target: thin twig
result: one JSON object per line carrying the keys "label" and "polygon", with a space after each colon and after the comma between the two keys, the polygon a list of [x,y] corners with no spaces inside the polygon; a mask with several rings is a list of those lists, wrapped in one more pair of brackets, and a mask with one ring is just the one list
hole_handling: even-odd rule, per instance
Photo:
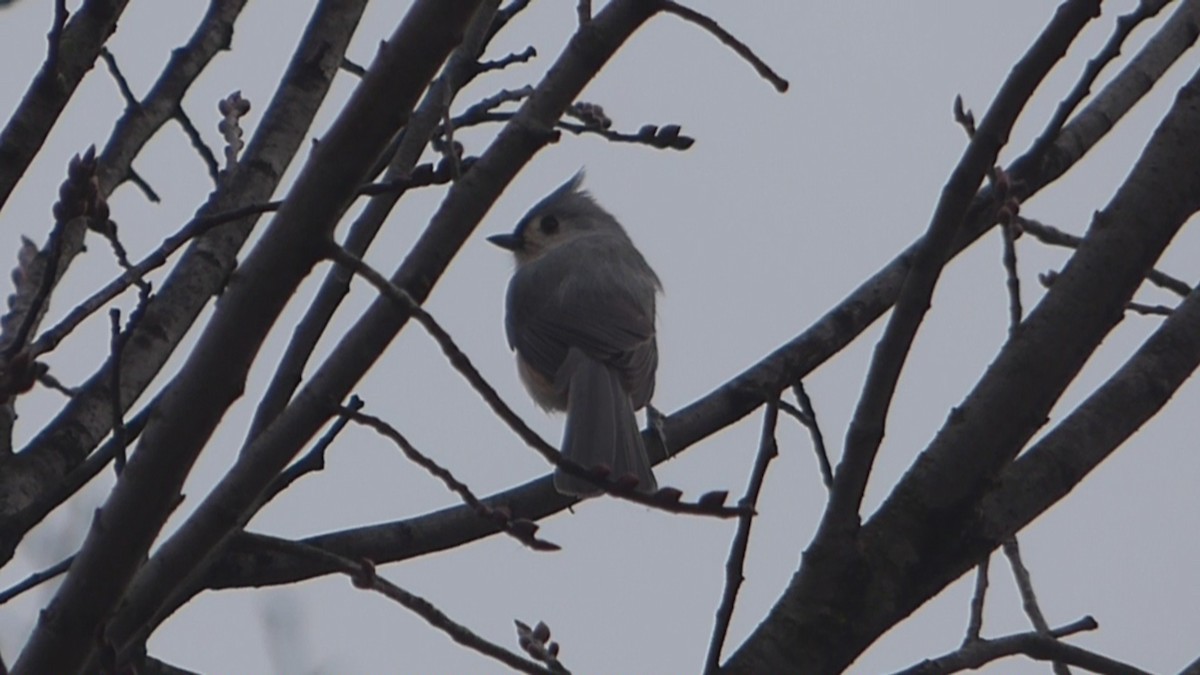
{"label": "thin twig", "polygon": [[981,560],[977,566],[976,573],[976,579],[972,597],[969,608],[969,617],[968,626],[962,646],[968,645],[981,639],[981,635],[985,603],[989,580],[990,555]]}
{"label": "thin twig", "polygon": [[427,600],[409,592],[379,576],[370,561],[362,560],[357,562],[329,551],[303,543],[275,538],[268,538],[270,545],[280,551],[317,562],[333,568],[349,577],[355,587],[377,592],[393,600],[418,615],[433,627],[443,632],[454,641],[479,653],[492,658],[517,671],[542,675],[553,673],[537,664],[484,639],[467,628],[451,619]]}
{"label": "thin twig", "polygon": [[52,350],[83,321],[149,272],[164,264],[173,252],[191,240],[218,226],[250,216],[278,210],[283,202],[274,201],[257,204],[253,204],[228,211],[194,218],[176,233],[165,239],[161,245],[137,264],[71,310],[58,324],[44,332],[30,347],[30,352],[34,358]]}
{"label": "thin twig", "polygon": [[530,548],[539,551],[558,551],[561,547],[551,542],[536,538],[537,524],[526,519],[512,518],[510,513],[488,507],[463,483],[454,477],[452,473],[415,448],[397,429],[377,417],[343,408],[338,413],[359,424],[369,427],[381,435],[393,441],[407,458],[444,483],[446,487],[456,494],[482,518],[499,523],[503,531]]}
{"label": "thin twig", "polygon": [[476,67],[478,74],[497,70],[501,70],[515,63],[525,63],[537,56],[537,50],[531,45],[520,52],[513,52],[499,59],[479,62]]}
{"label": "thin twig", "polygon": [[1121,47],[1134,29],[1144,21],[1158,14],[1170,0],[1141,0],[1133,11],[1117,19],[1113,33],[1099,52],[1088,61],[1079,79],[1069,93],[1058,105],[1053,116],[1035,142],[1030,152],[1041,155],[1058,138],[1063,126],[1072,113],[1091,91],[1091,87],[1106,65],[1116,59],[1121,54]]}
{"label": "thin twig", "polygon": [[[1006,540],[1003,544],[1003,550],[1009,561],[1022,601],[1023,607],[1035,630],[1038,634],[1047,636],[1051,635],[1051,630],[1040,608],[1034,589],[1030,573],[1022,561],[1018,542],[1015,536]],[[1056,675],[1070,675],[1070,671],[1065,664],[1058,662],[1053,662],[1053,669]]]}
{"label": "thin twig", "polygon": [[367,71],[365,67],[345,57],[343,57],[341,64],[341,69],[358,77],[364,77]]}
{"label": "thin twig", "polygon": [[492,38],[506,26],[515,16],[526,8],[529,4],[530,0],[513,0],[497,11],[485,39],[485,44],[490,42]]}
{"label": "thin twig", "polygon": [[65,385],[50,373],[48,368],[37,374],[37,381],[43,386],[50,390],[59,392],[70,399],[76,395],[76,389]]}
{"label": "thin twig", "polygon": [[711,33],[727,46],[752,65],[759,75],[768,81],[781,93],[786,92],[789,87],[788,81],[780,76],[761,59],[746,45],[723,28],[713,19],[692,9],[671,0],[660,0],[659,4],[666,12],[674,14],[705,29]]}
{"label": "thin twig", "polygon": [[129,260],[126,250],[118,238],[116,222],[108,221],[105,227],[101,230],[101,234],[108,240],[119,265],[122,269],[134,275],[133,282],[139,289],[139,295],[147,297],[152,293],[152,287],[144,278],[137,274]]}
{"label": "thin twig", "polygon": [[539,436],[503,401],[495,390],[482,376],[445,330],[405,291],[392,283],[384,276],[334,242],[329,242],[326,257],[362,277],[396,305],[398,309],[409,314],[435,339],[454,368],[463,375],[475,390],[501,419],[523,440],[551,463],[569,473],[589,481],[616,497],[673,513],[714,516],[721,518],[738,517],[746,511],[741,507],[728,507],[711,497],[720,493],[708,493],[696,503],[680,502],[678,490],[662,489],[652,495],[636,492],[633,488],[598,475],[589,469],[563,458],[560,452]]}
{"label": "thin twig", "polygon": [[[641,144],[660,149],[686,150],[694,144],[694,138],[680,134],[681,129],[679,125],[671,124],[661,126],[650,124],[643,125],[636,133],[624,133],[595,126],[560,120],[555,123],[556,128],[570,132],[576,135],[594,134],[613,142]],[[506,122],[517,116],[516,112],[498,112],[490,111],[477,114],[468,118],[464,114],[453,119],[458,128],[492,122]]]}
{"label": "thin twig", "polygon": [[739,518],[737,527],[726,564],[725,588],[716,612],[716,619],[705,662],[705,675],[715,675],[720,669],[720,656],[732,617],[737,595],[743,580],[743,573],[755,508],[769,464],[779,454],[775,434],[779,409],[778,398],[771,398],[766,402],[759,448],[745,496],[738,503],[745,511]]}
{"label": "thin twig", "polygon": [[149,183],[133,168],[129,167],[126,175],[127,179],[135,185],[146,197],[151,203],[161,203],[161,198]]}
{"label": "thin twig", "polygon": [[592,5],[591,0],[578,0],[577,5],[577,12],[578,22],[581,27],[591,21],[592,13]]}
{"label": "thin twig", "polygon": [[481,100],[465,109],[461,114],[454,118],[454,125],[459,128],[476,124],[473,120],[495,109],[504,103],[522,101],[534,92],[533,86],[527,85],[514,90],[502,89],[498,92]]}
{"label": "thin twig", "polygon": [[[1020,232],[1017,222],[1019,215],[1020,203],[1013,191],[1011,178],[1003,168],[995,165],[988,174],[993,190],[995,201],[1001,205],[997,213],[1003,248],[1002,261],[1006,275],[1006,288],[1009,301],[1009,324],[1008,335],[1012,339],[1023,317],[1023,308],[1021,298],[1015,241]],[[976,132],[973,114],[970,110],[964,110],[961,97],[956,97],[954,108],[955,119],[962,125],[969,138],[973,138]]]}
{"label": "thin twig", "polygon": [[1144,315],[1169,316],[1173,313],[1173,309],[1163,305],[1148,305],[1131,301],[1125,304],[1127,309],[1136,313]]}
{"label": "thin twig", "polygon": [[219,182],[220,168],[219,162],[214,152],[204,140],[201,134],[180,104],[174,112],[172,117],[180,125],[191,144],[200,156],[206,167],[214,186]]}
{"label": "thin twig", "polygon": [[72,555],[45,569],[32,574],[25,579],[11,587],[0,592],[0,606],[31,589],[66,572],[74,560],[74,556]]}
{"label": "thin twig", "polygon": [[1060,641],[1064,637],[1077,633],[1096,629],[1098,625],[1092,617],[1085,617],[1078,621],[1045,634],[1030,632],[1015,634],[993,639],[975,641],[947,654],[931,659],[927,659],[909,668],[899,671],[894,675],[945,675],[966,670],[974,670],[1005,657],[1024,655],[1037,660],[1056,660],[1073,664],[1092,672],[1108,675],[1150,675],[1146,671]]}
{"label": "thin twig", "polygon": [[804,424],[809,430],[822,475],[823,482],[827,488],[832,488],[833,482],[833,472],[822,433],[810,398],[807,393],[802,381],[797,381],[792,388],[801,411],[807,420]]}
{"label": "thin twig", "polygon": [[339,411],[337,418],[326,433],[322,436],[309,452],[286,468],[272,483],[265,492],[264,502],[269,501],[286,489],[297,480],[303,476],[323,469],[325,465],[325,455],[326,451],[350,420],[349,416],[342,411],[356,412],[362,409],[364,402],[357,396],[352,396],[345,407]]}
{"label": "thin twig", "polygon": [[[1020,217],[1018,223],[1023,231],[1029,233],[1042,242],[1046,244],[1070,248],[1078,248],[1082,243],[1082,238],[1065,232],[1057,228],[1029,218]],[[1185,298],[1191,291],[1193,287],[1181,280],[1156,269],[1152,269],[1147,275],[1147,280],[1156,285]]]}
{"label": "thin twig", "polygon": [[114,55],[109,51],[107,47],[102,47],[100,51],[100,56],[104,60],[110,74],[116,83],[120,92],[128,107],[135,109],[141,108],[140,103],[118,65]]}

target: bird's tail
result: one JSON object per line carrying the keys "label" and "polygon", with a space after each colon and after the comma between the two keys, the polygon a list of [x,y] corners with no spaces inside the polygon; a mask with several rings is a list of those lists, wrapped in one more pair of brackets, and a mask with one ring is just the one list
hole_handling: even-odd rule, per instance
{"label": "bird's tail", "polygon": [[[610,470],[609,478],[615,480],[627,475],[636,476],[638,492],[654,492],[657,487],[637,423],[629,393],[625,390],[618,373],[606,365],[588,356],[578,349],[572,347],[561,372],[569,377],[568,406],[562,448],[564,457],[586,468],[604,466]],[[600,492],[599,488],[586,480],[569,474],[560,469],[555,471],[554,486],[560,493],[578,496],[590,496]]]}

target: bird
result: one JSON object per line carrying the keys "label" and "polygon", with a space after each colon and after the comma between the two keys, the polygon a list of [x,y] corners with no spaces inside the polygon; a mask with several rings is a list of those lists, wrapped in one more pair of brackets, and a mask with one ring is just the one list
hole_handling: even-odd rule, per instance
{"label": "bird", "polygon": [[[564,458],[624,485],[645,493],[655,493],[657,486],[634,412],[648,405],[654,392],[658,355],[656,336],[656,298],[662,291],[661,282],[619,222],[582,187],[582,170],[531,208],[510,233],[489,236],[488,241],[513,253],[516,266],[507,289],[505,327],[508,344],[516,353],[518,374],[535,403],[548,411],[566,411],[561,451]],[[558,468],[554,472],[554,486],[559,493],[583,498],[603,491],[594,483]]]}

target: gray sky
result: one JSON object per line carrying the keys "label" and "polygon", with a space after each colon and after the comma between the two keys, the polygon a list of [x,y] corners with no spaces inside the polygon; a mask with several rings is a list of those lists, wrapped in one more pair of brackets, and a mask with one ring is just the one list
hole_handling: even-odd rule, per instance
{"label": "gray sky", "polygon": [[[950,115],[956,93],[980,116],[1009,69],[1051,17],[1052,5],[1032,2],[757,2],[692,2],[750,45],[793,85],[781,96],[713,37],[671,16],[659,16],[637,34],[583,94],[602,105],[619,130],[675,123],[698,142],[683,154],[570,136],[543,151],[500,200],[438,285],[427,305],[510,404],[543,436],[557,442],[563,419],[542,414],[522,391],[502,332],[502,298],[512,263],[482,236],[510,229],[526,208],[582,166],[595,197],[621,220],[664,282],[656,406],[668,414],[702,396],[801,331],[924,231],[941,189],[967,140]],[[380,571],[491,640],[515,648],[512,619],[548,622],[575,672],[692,673],[702,668],[734,524],[654,512],[612,499],[596,499],[545,521],[540,533],[564,549],[540,555],[500,536]],[[1157,419],[1019,537],[1045,612],[1052,626],[1093,614],[1102,628],[1070,641],[1158,673],[1176,671],[1199,654],[1200,598],[1193,572],[1200,547],[1187,530],[1200,476],[1195,417],[1200,391],[1190,383]],[[399,606],[329,576],[293,587],[203,594],[160,629],[150,644],[151,654],[202,672],[502,672],[497,663],[463,650]],[[865,507],[874,508],[987,366],[1006,335],[1007,307],[998,235],[994,232],[952,263],[944,275],[897,394]],[[370,413],[384,417],[481,495],[542,475],[548,468],[497,420],[419,328],[410,325],[358,390]],[[350,427],[331,451],[325,472],[306,478],[251,522],[254,531],[296,537],[401,518],[456,504],[456,498],[368,430]],[[767,478],[726,654],[755,626],[789,581],[826,498],[805,430],[781,418],[780,455]],[[184,100],[187,111],[213,147],[218,147],[216,101],[237,88],[253,103],[248,132],[257,122],[308,17],[311,1],[258,0],[239,19],[232,52],[221,55]],[[70,155],[105,140],[124,105],[110,77],[99,67],[88,78],[0,217],[0,265],[14,265],[19,234],[42,243],[51,223],[49,211]],[[1200,63],[1190,52],[1104,142],[1060,182],[1022,207],[1023,214],[1078,234],[1110,198],[1183,81]],[[124,241],[136,259],[185,222],[211,189],[203,166],[178,128],[168,125],[134,164],[164,198],[157,206],[126,185],[110,201]],[[880,640],[849,672],[888,672],[955,648],[964,634],[972,576],[968,574]],[[150,86],[171,49],[185,42],[207,2],[132,2],[110,46],[139,96]],[[712,489],[744,491],[762,418],[757,413],[656,470],[660,481],[694,496]],[[540,0],[491,45],[491,59],[534,43],[539,59],[475,82],[459,99],[464,106],[499,89],[537,81],[575,27],[575,2]],[[7,119],[44,56],[51,5],[26,0],[0,11],[0,109]],[[806,380],[831,450],[838,453],[878,332],[878,326]],[[31,535],[0,578],[3,588],[72,551],[111,481],[107,475]],[[1003,158],[1023,151],[1132,0],[1109,3],[1028,107]],[[263,358],[189,481],[174,527],[231,462],[275,358]],[[1133,315],[1112,334],[1054,412],[1056,420],[1113,371],[1158,321]],[[367,259],[390,273],[443,194],[432,188],[404,199]],[[70,385],[89,376],[107,347],[107,320],[99,314],[49,359],[53,374]],[[105,242],[96,240],[56,293],[51,318],[118,272]],[[1006,564],[995,558],[984,631],[989,637],[1029,629]],[[0,650],[11,663],[53,585],[0,608]],[[410,3],[373,3],[350,49],[350,58],[365,64]],[[1041,296],[1035,274],[1061,267],[1067,255],[1024,238],[1017,242],[1026,310]],[[63,405],[59,395],[39,390],[20,401],[18,448]],[[1178,236],[1159,267],[1193,282],[1200,238],[1193,227]],[[320,273],[297,295],[263,354],[280,352]],[[311,133],[319,138],[355,83],[342,74]],[[373,294],[359,285],[337,317],[343,328],[357,317]],[[1047,673],[1048,667],[1010,658],[985,673]],[[471,153],[481,152],[495,128],[461,134]],[[1140,28],[1124,51],[1131,55],[1159,22]],[[1146,291],[1140,299],[1156,304],[1170,299]]]}

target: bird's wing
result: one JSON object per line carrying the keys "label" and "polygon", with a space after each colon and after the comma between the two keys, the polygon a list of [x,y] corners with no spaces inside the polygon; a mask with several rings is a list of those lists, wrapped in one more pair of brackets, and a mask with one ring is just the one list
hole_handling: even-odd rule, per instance
{"label": "bird's wing", "polygon": [[[509,288],[507,332],[510,343],[533,368],[551,380],[555,379],[569,349],[574,346],[618,371],[638,406],[644,404],[652,392],[657,359],[654,319],[654,307],[657,284],[652,272],[647,273],[612,258],[610,248],[594,245],[585,250],[563,250],[576,244],[567,244],[523,266],[515,274]],[[580,269],[579,262],[586,262],[586,271]],[[638,255],[636,262],[645,265]]]}

